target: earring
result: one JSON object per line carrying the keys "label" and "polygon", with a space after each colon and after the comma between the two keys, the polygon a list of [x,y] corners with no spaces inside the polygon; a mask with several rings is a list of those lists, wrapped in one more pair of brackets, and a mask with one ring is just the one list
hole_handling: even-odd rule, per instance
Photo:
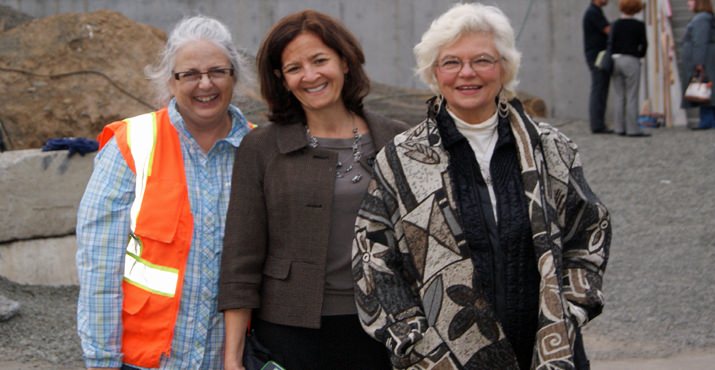
{"label": "earring", "polygon": [[498,102],[498,114],[500,118],[507,118],[509,114],[509,108],[507,100],[504,94],[500,92]]}

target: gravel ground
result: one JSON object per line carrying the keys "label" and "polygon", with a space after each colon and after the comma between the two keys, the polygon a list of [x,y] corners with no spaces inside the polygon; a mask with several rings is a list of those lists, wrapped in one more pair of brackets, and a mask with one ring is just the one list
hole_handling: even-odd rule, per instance
{"label": "gravel ground", "polygon": [[[715,152],[715,131],[691,131],[684,128],[656,129],[650,138],[628,138],[611,135],[590,135],[584,122],[559,121],[555,124],[579,145],[586,174],[592,187],[611,211],[614,231],[610,260],[604,282],[607,304],[604,313],[587,326],[584,332],[587,349],[595,365],[611,363],[615,360],[637,363],[640,359],[675,358],[691,353],[715,354],[715,275],[712,269],[715,264]],[[23,304],[20,315],[0,325],[0,369],[78,369],[82,367],[78,338],[75,331],[76,287],[53,288],[17,285],[0,278],[0,293]],[[630,368],[643,368],[644,362]]]}

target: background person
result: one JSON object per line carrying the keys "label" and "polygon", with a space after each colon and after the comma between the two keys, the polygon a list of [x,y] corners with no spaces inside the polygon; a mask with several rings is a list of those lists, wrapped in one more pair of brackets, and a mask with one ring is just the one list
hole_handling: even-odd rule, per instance
{"label": "background person", "polygon": [[582,28],[583,26],[584,48],[587,65],[591,74],[591,84],[589,98],[589,119],[591,132],[595,134],[612,133],[613,131],[606,126],[605,121],[606,106],[607,106],[610,75],[610,71],[599,69],[594,66],[595,61],[599,52],[607,48],[608,36],[610,29],[610,25],[603,12],[602,8],[608,4],[608,0],[592,0],[583,17]]}
{"label": "background person", "polygon": [[641,71],[641,60],[646,54],[648,46],[645,23],[632,17],[643,9],[643,0],[619,0],[619,8],[622,14],[620,18],[613,23],[609,40],[614,64],[611,79],[614,97],[614,132],[620,135],[626,135],[630,137],[636,137],[651,136],[642,130],[638,124],[639,100],[639,91]]}
{"label": "background person", "polygon": [[322,13],[308,10],[286,16],[273,26],[261,46],[257,58],[262,94],[269,107],[271,123],[256,129],[248,135],[237,154],[238,165],[234,170],[221,275],[219,309],[226,311],[226,369],[241,369],[246,327],[249,319],[260,341],[270,349],[278,363],[291,370],[380,369],[390,368],[385,348],[364,333],[357,318],[351,269],[351,248],[356,214],[371,177],[371,165],[374,152],[408,126],[365,111],[362,102],[369,89],[369,81],[363,69],[364,56],[356,38],[337,21]]}
{"label": "background person", "polygon": [[434,21],[414,49],[419,76],[439,95],[431,101],[425,121],[398,136],[379,153],[375,162],[375,175],[358,215],[352,259],[359,316],[367,332],[387,346],[395,369],[473,369],[588,368],[579,328],[602,311],[603,301],[601,287],[611,236],[609,213],[586,183],[576,146],[550,125],[534,123],[514,97],[521,54],[515,49],[513,29],[503,12],[495,7],[476,3],[456,5]]}
{"label": "background person", "polygon": [[[713,25],[713,9],[711,0],[688,0],[688,7],[695,14],[686,27],[686,31],[682,42],[680,68],[680,75],[684,91],[693,75],[704,73],[711,82],[715,79],[715,25]],[[706,129],[715,128],[715,96],[711,95],[710,102],[705,104],[696,104],[683,99],[681,103],[681,108],[699,108],[699,123],[693,129]]]}
{"label": "background person", "polygon": [[235,149],[249,130],[248,123],[239,109],[230,104],[240,80],[250,80],[250,71],[233,44],[229,30],[217,20],[201,16],[181,20],[170,34],[160,63],[148,73],[165,105],[161,110],[107,125],[99,138],[103,147],[95,159],[95,167],[79,207],[77,225],[77,264],[80,286],[77,320],[85,362],[88,368],[106,368],[217,369],[223,366],[224,317],[216,309],[219,266]]}

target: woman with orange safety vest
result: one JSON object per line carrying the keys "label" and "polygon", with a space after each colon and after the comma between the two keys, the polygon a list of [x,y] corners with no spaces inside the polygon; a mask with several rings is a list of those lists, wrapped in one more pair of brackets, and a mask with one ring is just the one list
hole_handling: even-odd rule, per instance
{"label": "woman with orange safety vest", "polygon": [[233,44],[229,30],[217,20],[201,16],[183,19],[171,33],[159,64],[147,70],[157,89],[164,109],[108,124],[99,136],[101,148],[95,159],[95,167],[79,207],[77,225],[77,262],[80,284],[77,321],[86,367],[91,368],[160,369],[217,369],[223,367],[223,316],[216,309],[218,273],[235,150],[249,130],[249,124],[239,109],[231,104],[235,92],[252,79],[247,64]]}

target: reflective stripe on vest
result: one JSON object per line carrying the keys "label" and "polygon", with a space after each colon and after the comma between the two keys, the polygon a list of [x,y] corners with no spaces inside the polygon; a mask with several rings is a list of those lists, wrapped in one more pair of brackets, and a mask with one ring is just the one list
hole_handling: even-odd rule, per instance
{"label": "reflective stripe on vest", "polygon": [[157,137],[157,127],[156,116],[153,112],[125,120],[127,124],[127,142],[134,160],[136,177],[135,186],[135,199],[131,208],[131,232],[126,249],[124,272],[124,278],[126,282],[153,293],[173,298],[175,294],[179,276],[179,269],[153,264],[141,258],[142,250],[142,243],[139,237],[135,235],[137,218],[143,202],[147,179],[151,174],[153,160]]}

